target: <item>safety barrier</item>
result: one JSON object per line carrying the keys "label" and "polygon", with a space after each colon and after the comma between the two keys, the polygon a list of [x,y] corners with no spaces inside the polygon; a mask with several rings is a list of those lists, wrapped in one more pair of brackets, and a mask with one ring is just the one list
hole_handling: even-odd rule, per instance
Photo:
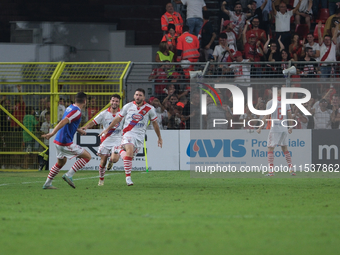
{"label": "safety barrier", "polygon": [[[1,133],[0,154],[0,167],[8,169],[16,168],[33,169],[38,169],[38,162],[33,155],[40,154],[48,149],[48,142],[41,138],[41,126],[53,128],[61,118],[66,107],[73,102],[77,92],[82,91],[88,95],[88,104],[82,115],[82,125],[92,120],[97,113],[108,106],[109,96],[113,94],[118,94],[122,97],[124,96],[123,85],[123,78],[131,62],[67,62],[50,63],[38,62],[30,63],[0,63],[0,108],[1,118],[0,129]],[[50,112],[50,118],[46,117],[46,112]],[[22,161],[20,155],[24,156]]]}

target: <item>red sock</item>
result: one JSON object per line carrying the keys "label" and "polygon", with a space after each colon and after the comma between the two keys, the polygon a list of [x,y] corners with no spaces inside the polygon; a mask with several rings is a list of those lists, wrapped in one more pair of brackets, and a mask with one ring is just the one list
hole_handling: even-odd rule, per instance
{"label": "red sock", "polygon": [[50,170],[48,177],[49,179],[53,180],[54,178],[59,172],[61,168],[58,164],[57,162]]}
{"label": "red sock", "polygon": [[125,150],[121,150],[120,153],[121,158],[123,161],[126,155],[126,151]]}
{"label": "red sock", "polygon": [[268,151],[268,160],[269,168],[269,172],[273,172],[274,164],[274,154],[271,150],[269,153]]}
{"label": "red sock", "polygon": [[131,176],[132,163],[132,159],[134,158],[126,156],[124,158],[124,166],[126,177]]}
{"label": "red sock", "polygon": [[72,170],[75,172],[76,172],[84,167],[90,160],[85,158],[79,158],[74,164],[71,169]]}
{"label": "red sock", "polygon": [[288,151],[284,152],[284,153],[286,161],[288,164],[289,169],[293,168],[292,167],[292,163],[291,156],[289,151]]}
{"label": "red sock", "polygon": [[105,170],[105,165],[103,168],[100,164],[99,166],[99,174],[100,180],[104,180]]}

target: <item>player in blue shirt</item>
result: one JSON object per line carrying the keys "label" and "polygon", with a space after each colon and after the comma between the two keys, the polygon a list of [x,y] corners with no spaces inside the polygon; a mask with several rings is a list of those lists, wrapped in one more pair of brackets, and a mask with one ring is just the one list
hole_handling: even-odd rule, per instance
{"label": "player in blue shirt", "polygon": [[56,189],[56,187],[52,186],[52,181],[59,172],[62,167],[66,164],[67,158],[70,159],[77,157],[77,160],[69,171],[61,177],[72,187],[75,188],[72,178],[76,171],[81,169],[90,161],[91,157],[90,153],[78,145],[73,143],[73,138],[76,131],[85,136],[86,132],[78,127],[81,121],[81,110],[86,104],[86,94],[82,92],[78,92],[75,99],[75,104],[71,105],[66,109],[61,121],[57,125],[52,132],[41,136],[45,138],[49,139],[56,134],[54,142],[57,150],[57,162],[51,169],[44,185],[43,184],[43,189]]}

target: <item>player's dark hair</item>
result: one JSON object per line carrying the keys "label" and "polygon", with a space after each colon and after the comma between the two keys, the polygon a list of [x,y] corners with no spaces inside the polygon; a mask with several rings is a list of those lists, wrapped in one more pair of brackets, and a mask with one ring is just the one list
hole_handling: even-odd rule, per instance
{"label": "player's dark hair", "polygon": [[314,37],[314,34],[310,32],[311,33],[306,34],[308,35],[306,36],[311,35]]}
{"label": "player's dark hair", "polygon": [[120,95],[116,94],[114,94],[110,97],[112,98],[116,98],[120,100],[121,100],[121,99]]}
{"label": "player's dark hair", "polygon": [[145,90],[141,88],[138,88],[134,91],[137,92],[138,91],[143,93],[144,97],[145,95]]}
{"label": "player's dark hair", "polygon": [[45,114],[45,116],[48,115],[50,116],[50,112],[48,110]]}
{"label": "player's dark hair", "polygon": [[83,92],[78,92],[76,95],[75,99],[75,103],[85,103],[85,101],[87,97],[87,95]]}

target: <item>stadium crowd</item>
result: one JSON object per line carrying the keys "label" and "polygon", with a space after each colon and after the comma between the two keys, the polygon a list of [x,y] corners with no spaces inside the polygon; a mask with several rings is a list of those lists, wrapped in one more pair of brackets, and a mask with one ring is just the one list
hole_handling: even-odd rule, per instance
{"label": "stadium crowd", "polygon": [[[340,33],[339,29],[340,13],[340,2],[334,1],[293,0],[289,1],[266,0],[248,1],[220,1],[222,17],[220,21],[220,28],[216,28],[209,16],[209,12],[204,1],[174,0],[176,4],[186,5],[186,20],[177,12],[173,3],[166,4],[166,11],[161,18],[161,28],[164,32],[155,61],[162,63],[150,73],[149,80],[154,82],[154,95],[148,101],[157,108],[161,128],[174,129],[180,129],[199,128],[197,114],[192,109],[197,103],[196,95],[199,90],[190,88],[190,71],[198,70],[195,62],[211,62],[205,77],[232,79],[246,94],[246,88],[250,86],[254,89],[253,104],[256,109],[266,109],[266,104],[271,98],[271,87],[270,82],[259,84],[252,82],[256,78],[284,78],[282,71],[292,65],[296,67],[296,74],[291,75],[291,86],[300,86],[308,89],[312,95],[312,99],[304,106],[311,112],[313,116],[306,116],[297,108],[293,106],[292,113],[298,124],[295,128],[302,129],[338,129],[340,120],[339,99],[338,92],[340,88],[337,81],[339,68],[337,61],[340,56]],[[262,118],[251,114],[246,104],[244,116],[232,116],[233,101],[231,91],[218,91],[223,102],[223,106],[217,106],[208,100],[207,115],[204,123],[210,123],[208,119],[221,118],[236,121],[247,119]],[[225,128],[241,129],[243,125],[230,127],[226,124]],[[312,78],[315,83],[308,83],[306,78]],[[290,96],[296,98],[302,95],[292,94]],[[202,128],[214,128],[204,124]]]}

